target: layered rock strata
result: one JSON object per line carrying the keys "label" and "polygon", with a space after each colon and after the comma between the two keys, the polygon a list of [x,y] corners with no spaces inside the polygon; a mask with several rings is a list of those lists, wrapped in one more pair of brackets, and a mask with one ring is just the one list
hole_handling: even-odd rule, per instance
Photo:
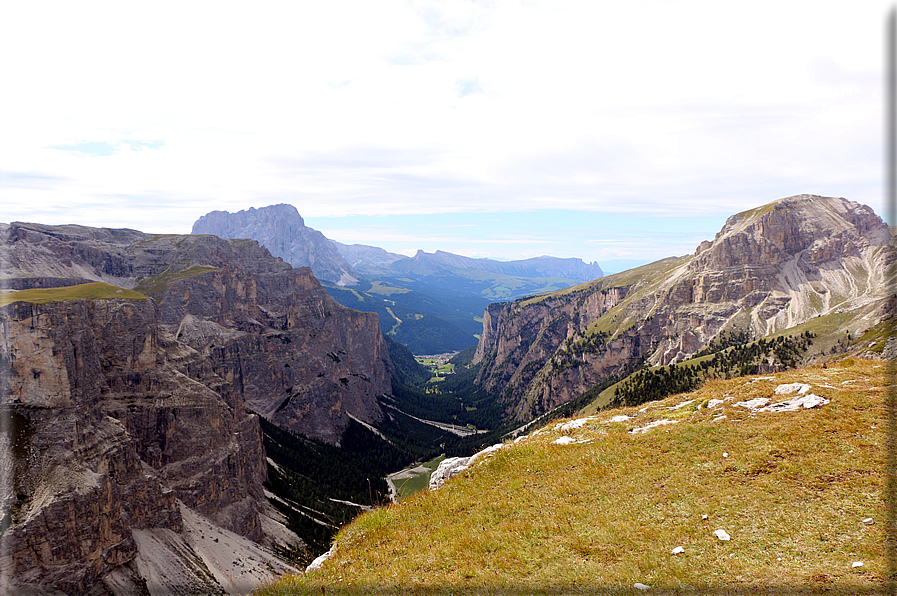
{"label": "layered rock strata", "polygon": [[252,240],[226,240],[212,236],[152,235],[136,231],[15,223],[5,228],[6,241],[0,247],[0,264],[4,265],[7,286],[26,283],[21,278],[54,277],[101,281],[149,295],[157,305],[160,329],[198,352],[224,381],[220,391],[227,400],[236,395],[249,407],[288,429],[337,444],[348,422],[347,411],[367,423],[375,423],[383,418],[375,397],[390,392],[392,364],[379,329],[377,315],[343,308],[325,292],[308,268],[295,269]]}
{"label": "layered rock strata", "polygon": [[40,586],[80,594],[104,579],[113,569],[133,563],[139,552],[132,531],[140,529],[183,531],[181,504],[204,515],[223,528],[256,541],[263,540],[260,514],[266,470],[257,420],[239,402],[229,405],[212,388],[220,382],[196,352],[170,341],[159,331],[154,304],[148,300],[76,300],[43,304],[15,302],[0,309],[4,340],[0,354],[5,373],[3,403],[4,471],[9,471],[3,493],[6,531],[3,535],[3,576],[12,586]]}
{"label": "layered rock strata", "polygon": [[790,328],[819,316],[842,312],[854,313],[845,324],[855,330],[875,324],[872,314],[886,297],[893,272],[894,255],[889,227],[868,207],[847,200],[800,194],[730,217],[713,241],[704,241],[691,256],[672,258],[552,294],[490,306],[484,316],[484,329],[474,361],[484,364],[477,381],[492,392],[501,392],[511,414],[522,421],[573,399],[629,364],[645,359],[654,365],[680,362],[706,345],[723,330],[737,330],[755,338]]}
{"label": "layered rock strata", "polygon": [[[0,582],[7,591],[34,589],[41,593],[141,593],[241,593],[287,567],[253,543],[270,545],[291,537],[265,503],[263,487],[267,469],[258,420],[249,407],[296,431],[337,443],[352,415],[371,424],[383,417],[375,396],[389,391],[391,366],[375,315],[346,310],[326,295],[309,269],[294,269],[252,241],[229,241],[209,236],[156,236],[133,231],[16,223],[1,226],[0,258],[6,277],[0,287],[0,369],[3,373],[0,413],[0,493],[4,516],[0,529]],[[231,586],[225,554],[236,558],[246,576]],[[111,297],[93,295],[99,285]],[[98,280],[112,285],[77,283]]]}

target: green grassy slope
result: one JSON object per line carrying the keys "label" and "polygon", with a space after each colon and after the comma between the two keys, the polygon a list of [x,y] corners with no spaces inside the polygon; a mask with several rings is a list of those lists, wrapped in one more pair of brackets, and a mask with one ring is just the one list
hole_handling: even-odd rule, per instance
{"label": "green grassy slope", "polygon": [[[437,491],[416,494],[399,503],[364,514],[338,533],[335,553],[318,572],[287,577],[257,594],[514,594],[637,593],[635,582],[651,586],[650,593],[817,593],[842,594],[883,589],[886,564],[884,548],[885,510],[883,499],[886,411],[885,407],[886,363],[849,359],[842,362],[772,375],[712,381],[697,390],[639,407],[602,412],[578,428],[563,430],[556,423],[487,457]],[[812,392],[832,401],[820,408],[778,413],[752,412],[736,403],[759,397],[784,400],[773,392],[780,383],[810,383]],[[637,435],[628,431],[662,419],[676,421]],[[732,538],[721,542],[712,532],[724,528]],[[563,435],[576,441],[567,445],[553,443]],[[634,418],[621,422],[610,422],[620,413]],[[710,399],[729,400],[709,409]],[[680,545],[684,553],[671,554]]]}
{"label": "green grassy slope", "polygon": [[55,288],[33,289],[4,292],[0,293],[0,307],[14,302],[21,301],[39,304],[62,301],[97,299],[118,299],[147,300],[147,296],[137,292],[116,287],[103,282],[95,282],[71,286]]}

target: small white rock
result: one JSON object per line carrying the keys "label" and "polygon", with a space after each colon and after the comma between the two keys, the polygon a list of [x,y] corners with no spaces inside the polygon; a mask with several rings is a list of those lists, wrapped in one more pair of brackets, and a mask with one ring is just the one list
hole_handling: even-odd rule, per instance
{"label": "small white rock", "polygon": [[706,520],[708,519],[708,515],[706,514],[702,514],[702,520]]}
{"label": "small white rock", "polygon": [[553,444],[564,445],[568,445],[575,442],[575,439],[571,437],[567,436],[564,436],[559,438],[552,442]]}
{"label": "small white rock", "polygon": [[613,423],[617,423],[624,422],[633,418],[627,415],[618,415],[609,419],[609,422]]}
{"label": "small white rock", "polygon": [[731,538],[729,534],[723,529],[716,529],[713,533],[719,540],[724,541],[729,541]]}
{"label": "small white rock", "polygon": [[678,546],[673,549],[672,548],[671,554],[679,554],[684,553],[684,547],[680,546]]}
{"label": "small white rock", "polygon": [[641,433],[646,432],[651,429],[659,426],[678,423],[677,420],[662,419],[654,422],[652,422],[643,427],[631,429],[628,434],[637,434]]}
{"label": "small white rock", "polygon": [[694,403],[697,400],[691,399],[693,400],[688,400],[674,406],[668,407],[668,411],[669,410],[673,411]]}
{"label": "small white rock", "polygon": [[729,456],[728,452],[723,452],[722,456],[725,458],[728,458]]}
{"label": "small white rock", "polygon": [[735,407],[736,406],[744,407],[753,410],[757,409],[769,403],[771,399],[765,398],[756,398],[749,400],[735,403]]}
{"label": "small white rock", "polygon": [[772,412],[795,411],[802,408],[809,409],[828,404],[830,400],[811,393],[797,397],[765,407],[759,409],[760,412]]}
{"label": "small white rock", "polygon": [[565,432],[583,427],[586,423],[596,419],[593,417],[586,417],[560,424],[555,427],[555,430],[560,430],[561,432]]}
{"label": "small white rock", "polygon": [[871,518],[866,518],[862,520],[862,524],[863,523],[867,525],[872,525],[875,523],[874,522],[873,518],[869,517]]}
{"label": "small white rock", "polygon": [[650,586],[637,582],[632,586],[635,588],[642,591],[647,591],[650,587]]}
{"label": "small white rock", "polygon": [[305,570],[305,574],[310,573],[316,570],[321,568],[324,562],[333,554],[336,547],[335,542],[329,550],[312,561],[312,562]]}
{"label": "small white rock", "polygon": [[796,392],[801,395],[807,392],[811,387],[810,385],[802,383],[793,383],[789,384],[782,384],[776,387],[775,392],[776,395],[787,395]]}
{"label": "small white rock", "polygon": [[852,568],[856,568],[861,567],[864,565],[862,561],[856,561],[852,563]]}

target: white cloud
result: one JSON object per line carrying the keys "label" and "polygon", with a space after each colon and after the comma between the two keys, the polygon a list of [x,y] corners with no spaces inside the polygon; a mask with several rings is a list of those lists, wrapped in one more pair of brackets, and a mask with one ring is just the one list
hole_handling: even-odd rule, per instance
{"label": "white cloud", "polygon": [[[213,208],[233,210],[301,199],[304,215],[473,212],[565,207],[569,209],[718,215],[801,192],[845,196],[882,210],[881,104],[884,16],[889,3],[753,2],[749,5],[707,1],[677,2],[391,1],[375,2],[266,3],[252,6],[215,3],[17,3],[7,8],[0,29],[0,51],[5,57],[4,119],[0,158],[6,219],[47,219],[139,227],[153,222],[160,231],[186,231],[197,216]],[[57,147],[114,147],[110,155],[92,159]]]}

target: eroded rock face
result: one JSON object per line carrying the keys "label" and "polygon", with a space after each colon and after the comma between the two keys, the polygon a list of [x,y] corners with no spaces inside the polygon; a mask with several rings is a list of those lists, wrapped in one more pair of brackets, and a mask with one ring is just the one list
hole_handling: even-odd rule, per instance
{"label": "eroded rock face", "polygon": [[159,338],[154,304],[149,301],[105,300],[75,300],[38,305],[18,301],[0,309],[4,340],[0,353],[6,373],[3,403],[5,454],[12,472],[2,498],[11,526],[3,536],[5,575],[19,585],[47,585],[71,594],[85,591],[113,569],[129,563],[138,554],[131,530],[148,528],[182,531],[178,500],[238,534],[260,541],[262,535],[258,516],[266,470],[257,420],[242,407],[231,407],[212,389],[187,374],[189,366],[201,366],[199,356],[168,358],[184,348]]}
{"label": "eroded rock face", "polygon": [[43,275],[101,281],[142,292],[158,302],[160,332],[198,351],[223,381],[220,391],[232,406],[236,399],[288,429],[337,444],[351,414],[368,423],[377,423],[383,416],[375,397],[390,391],[392,365],[374,313],[363,313],[342,307],[325,292],[308,268],[294,269],[251,240],[226,240],[212,236],[153,235],[131,230],[110,230],[84,227],[13,223],[5,231],[5,241],[0,247],[0,260],[10,278],[32,278],[47,270]]}
{"label": "eroded rock face", "polygon": [[[267,469],[258,419],[247,408],[261,412],[290,429],[337,443],[351,415],[371,423],[382,417],[375,396],[389,391],[391,366],[375,315],[346,310],[329,297],[308,269],[294,269],[251,241],[228,241],[209,236],[154,236],[134,231],[15,223],[0,230],[5,236],[0,252],[5,273],[16,278],[1,285],[19,289],[67,286],[67,297],[43,304],[19,301],[0,308],[0,369],[3,373],[0,430],[0,493],[5,517],[0,560],[0,589],[32,587],[42,592],[84,593],[101,585],[117,590],[139,589],[140,579],[191,577],[196,591],[217,590],[213,562],[193,550],[218,546],[206,539],[184,525],[185,511],[239,537],[267,543],[261,518]],[[149,299],[96,299],[77,295],[80,288],[51,278],[103,281],[149,295]],[[169,567],[154,578],[141,577],[163,559]],[[269,561],[256,566],[261,570],[278,568]],[[181,572],[178,561],[190,555]],[[50,275],[34,278],[43,269]]]}
{"label": "eroded rock face", "polygon": [[257,209],[252,208],[234,213],[223,211],[213,211],[199,218],[193,225],[192,234],[210,234],[224,238],[249,238],[257,240],[275,256],[283,259],[295,267],[310,267],[317,278],[341,285],[353,285],[358,281],[348,262],[333,243],[318,231],[307,227],[294,205],[279,204]]}
{"label": "eroded rock face", "polygon": [[866,206],[840,199],[800,194],[731,217],[713,241],[702,242],[693,256],[669,259],[547,296],[490,306],[484,316],[484,330],[474,361],[484,363],[477,382],[493,392],[501,392],[511,414],[522,421],[573,399],[631,363],[646,357],[651,364],[667,364],[679,361],[701,349],[723,329],[736,327],[758,338],[838,310],[869,314],[886,299],[894,256],[889,227]]}
{"label": "eroded rock face", "polygon": [[337,444],[349,422],[348,412],[369,424],[379,422],[383,415],[375,398],[391,391],[391,364],[376,314],[353,311],[340,306],[323,289],[306,267],[271,275],[253,275],[239,270],[223,269],[181,281],[169,289],[159,304],[162,322],[170,333],[202,354],[225,383],[221,390],[225,397],[235,396],[271,421],[296,432]]}

